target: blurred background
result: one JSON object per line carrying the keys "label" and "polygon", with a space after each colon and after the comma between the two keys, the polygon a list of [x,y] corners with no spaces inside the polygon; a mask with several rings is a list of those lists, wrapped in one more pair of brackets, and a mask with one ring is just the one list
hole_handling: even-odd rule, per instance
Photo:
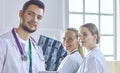
{"label": "blurred background", "polygon": [[[108,61],[112,62],[119,61],[120,59],[120,44],[119,46],[120,40],[120,1],[118,0],[40,0],[44,2],[46,7],[45,10],[45,14],[41,24],[40,25],[39,29],[35,32],[37,33],[32,34],[36,41],[38,41],[41,34],[58,40],[61,40],[62,34],[65,28],[72,27],[79,29],[80,25],[84,24],[85,23],[95,23],[98,28],[100,32],[100,38],[101,38],[99,46],[101,47],[101,49],[105,56],[107,62]],[[0,35],[6,32],[11,30],[13,27],[17,27],[19,24],[19,10],[22,9],[23,4],[28,0],[0,0]],[[117,73],[119,72],[115,72],[113,73]],[[117,67],[116,65],[115,67]]]}

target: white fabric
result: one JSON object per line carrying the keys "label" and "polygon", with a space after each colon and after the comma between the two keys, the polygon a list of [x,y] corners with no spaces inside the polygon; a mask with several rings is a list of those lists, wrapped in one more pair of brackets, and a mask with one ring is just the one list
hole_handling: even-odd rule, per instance
{"label": "white fabric", "polygon": [[58,68],[57,72],[58,70],[58,73],[76,73],[82,61],[82,58],[78,51],[75,52],[66,56],[63,60]]}
{"label": "white fabric", "polygon": [[79,69],[77,73],[106,73],[106,64],[104,56],[101,52],[99,48],[100,47],[95,47],[97,48],[92,49],[88,54],[83,60],[83,62]]}
{"label": "white fabric", "polygon": [[20,40],[21,47],[25,50],[22,50],[28,53],[29,51],[29,44],[28,46],[29,40],[24,40],[19,37],[17,33],[15,34],[17,35],[19,42]]}
{"label": "white fabric", "polygon": [[[12,32],[9,32],[1,36],[0,37],[0,73],[29,73],[29,59],[26,61],[22,61],[21,59],[21,55],[19,51],[18,46],[17,46],[14,38],[12,34]],[[45,66],[43,54],[42,49],[41,50],[37,48],[39,47],[34,43],[35,45],[34,47],[32,43],[32,65],[33,73],[38,73],[40,71],[45,71]]]}
{"label": "white fabric", "polygon": [[57,71],[41,71],[38,73],[57,73]]}

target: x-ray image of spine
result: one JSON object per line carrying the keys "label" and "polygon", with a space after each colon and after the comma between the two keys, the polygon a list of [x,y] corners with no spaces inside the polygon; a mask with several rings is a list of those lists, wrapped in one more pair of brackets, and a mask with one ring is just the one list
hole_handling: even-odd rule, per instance
{"label": "x-ray image of spine", "polygon": [[61,42],[59,41],[46,36],[40,35],[39,41],[38,42],[38,46],[40,46],[42,48],[45,60],[46,66],[46,70],[51,71],[56,71],[63,58],[67,55],[67,53],[63,47]]}

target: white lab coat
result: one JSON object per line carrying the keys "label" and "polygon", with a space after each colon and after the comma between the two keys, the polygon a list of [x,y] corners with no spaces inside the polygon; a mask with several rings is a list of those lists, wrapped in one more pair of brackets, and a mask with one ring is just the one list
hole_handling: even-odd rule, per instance
{"label": "white lab coat", "polygon": [[[21,55],[19,51],[18,46],[17,46],[14,38],[12,32],[9,32],[1,36],[0,37],[0,73],[29,73],[29,57],[27,61],[22,61],[21,59]],[[33,73],[38,73],[40,71],[45,71],[45,67],[44,58],[42,52],[42,50],[38,49],[38,45],[37,47],[36,43],[33,42],[35,45],[32,44],[32,67]]]}
{"label": "white lab coat", "polygon": [[90,51],[89,52],[85,58],[83,60],[82,64],[79,69],[77,73],[106,73],[106,64],[104,56],[101,52],[99,48],[100,47],[97,47],[95,48]]}
{"label": "white lab coat", "polygon": [[58,68],[57,72],[60,73],[76,73],[79,67],[82,62],[82,58],[79,52],[77,51],[75,51],[75,52],[66,56],[63,60]]}

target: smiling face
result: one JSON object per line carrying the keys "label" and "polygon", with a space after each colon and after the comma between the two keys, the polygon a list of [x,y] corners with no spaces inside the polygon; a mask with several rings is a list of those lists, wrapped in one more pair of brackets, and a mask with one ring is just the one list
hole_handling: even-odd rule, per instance
{"label": "smiling face", "polygon": [[37,6],[32,4],[33,5],[30,5],[23,13],[23,10],[20,11],[19,15],[21,20],[20,25],[21,28],[22,26],[22,29],[30,33],[31,33],[37,30],[38,26],[38,23],[39,25],[44,13],[43,9],[42,9]]}
{"label": "smiling face", "polygon": [[79,38],[80,42],[81,46],[82,46],[88,49],[89,50],[96,46],[96,38],[97,38],[96,34],[92,34],[89,29],[85,27],[82,27],[81,26],[79,35],[80,39]]}
{"label": "smiling face", "polygon": [[68,30],[66,30],[64,34],[63,40],[63,44],[67,51],[71,52],[79,47],[78,46],[79,43],[77,38],[75,32]]}

